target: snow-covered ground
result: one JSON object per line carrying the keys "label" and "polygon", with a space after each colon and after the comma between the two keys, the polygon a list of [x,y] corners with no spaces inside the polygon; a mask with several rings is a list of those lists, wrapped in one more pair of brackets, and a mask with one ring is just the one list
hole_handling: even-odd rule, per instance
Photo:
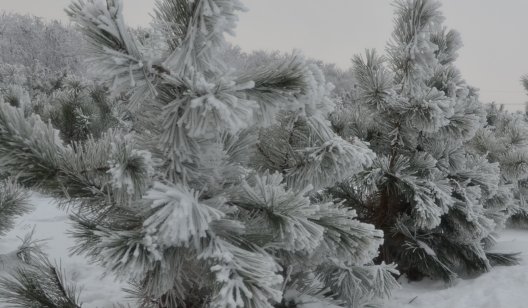
{"label": "snow-covered ground", "polygon": [[491,272],[483,274],[473,279],[459,279],[454,286],[447,288],[442,282],[432,281],[425,281],[408,283],[405,278],[400,281],[402,288],[394,292],[393,297],[384,308],[494,308],[528,308],[528,231],[518,230],[506,230],[502,232],[498,243],[494,250],[512,252],[521,252],[522,263],[518,266],[504,267],[495,267]]}
{"label": "snow-covered ground", "polygon": [[[496,267],[490,272],[473,279],[458,280],[454,286],[446,288],[442,282],[425,281],[409,283],[402,279],[402,288],[394,292],[392,299],[387,302],[384,308],[528,308],[528,231],[516,230],[505,230],[502,234],[496,249],[505,251],[522,252],[524,259],[520,265],[511,267]],[[64,257],[68,255],[68,249],[73,243],[65,231],[69,229],[67,214],[56,208],[51,199],[34,193],[30,201],[35,207],[34,211],[17,220],[16,227],[4,237],[0,239],[0,254],[6,254],[15,250],[21,243],[19,238],[30,232],[35,225],[35,239],[48,239],[46,249],[52,259],[59,261],[59,257],[64,270],[68,272],[68,277],[82,287],[82,296],[83,308],[111,308],[113,303],[123,302],[125,294],[120,290],[121,284],[114,281],[110,275],[104,277],[104,270],[96,265],[88,263],[82,256]],[[0,267],[4,272],[9,270],[9,263],[3,263]]]}
{"label": "snow-covered ground", "polygon": [[[21,243],[20,238],[29,233],[35,227],[34,239],[46,239],[44,250],[49,254],[50,260],[60,263],[70,281],[74,281],[81,290],[81,302],[83,302],[83,308],[112,308],[112,303],[123,303],[124,294],[119,283],[114,281],[111,275],[105,275],[104,269],[94,264],[90,264],[83,256],[75,256],[69,257],[68,249],[73,245],[72,239],[68,237],[67,232],[70,228],[67,213],[57,208],[52,199],[33,193],[29,203],[34,207],[34,211],[18,219],[15,228],[5,236],[0,238],[0,254],[7,254],[16,250]],[[12,266],[12,262],[4,262],[0,267],[4,273]],[[0,302],[0,307],[4,307]]]}

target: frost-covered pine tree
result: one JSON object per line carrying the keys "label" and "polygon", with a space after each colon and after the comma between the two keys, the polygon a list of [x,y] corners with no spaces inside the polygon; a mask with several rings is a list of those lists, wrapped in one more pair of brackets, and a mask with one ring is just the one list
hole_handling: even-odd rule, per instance
{"label": "frost-covered pine tree", "polygon": [[125,125],[120,117],[125,115],[119,115],[117,110],[115,110],[116,100],[109,97],[106,87],[82,79],[74,76],[67,76],[61,81],[61,85],[48,95],[43,96],[39,96],[37,101],[31,104],[31,110],[40,116],[44,122],[49,122],[60,131],[62,140],[68,143],[83,141],[90,137],[99,138],[104,131],[111,127],[121,126]]}
{"label": "frost-covered pine tree", "polygon": [[61,73],[53,72],[47,68],[40,65],[29,67],[17,65],[1,64],[0,69],[0,99],[15,107],[23,108],[27,114],[35,113],[41,116],[42,120],[46,122],[50,121],[54,127],[60,130],[62,139],[68,143],[87,139],[89,135],[98,138],[102,132],[112,126],[123,125],[123,121],[120,117],[127,116],[118,111],[119,104],[114,103],[122,97],[111,98],[106,87],[89,80],[67,73]]}
{"label": "frost-covered pine tree", "polygon": [[[496,197],[489,200],[488,212],[498,211],[495,216],[497,223],[504,225],[507,218],[513,223],[518,226],[526,225],[528,214],[526,202],[528,190],[528,126],[525,120],[525,115],[520,113],[512,113],[504,110],[503,106],[497,107],[494,103],[486,107],[486,125],[478,130],[475,136],[468,145],[471,151],[480,155],[485,155],[490,161],[499,163],[501,178],[499,186],[499,192]],[[505,217],[504,213],[510,214]]]}
{"label": "frost-covered pine tree", "polygon": [[78,0],[66,10],[86,36],[89,48],[88,67],[117,94],[127,93],[128,100],[122,102],[130,115],[131,128],[111,129],[97,138],[65,145],[58,131],[35,115],[26,117],[22,109],[0,103],[0,159],[2,167],[19,176],[21,182],[70,203],[75,212],[73,234],[77,241],[74,252],[87,255],[133,285],[131,292],[142,307],[266,307],[294,305],[311,296],[340,305],[355,307],[372,303],[389,293],[396,284],[392,275],[395,271],[392,265],[369,265],[382,241],[382,233],[371,225],[359,222],[354,211],[317,194],[323,188],[359,172],[372,163],[374,155],[360,140],[346,141],[332,132],[326,117],[333,107],[326,82],[318,69],[308,65],[298,56],[287,57],[262,66],[236,71],[224,65],[220,52],[224,43],[224,33],[232,33],[241,4],[235,0],[158,0],[155,14],[157,31],[165,41],[153,48],[141,45],[123,23],[121,1]]}
{"label": "frost-covered pine tree", "polygon": [[[513,215],[509,218],[513,226],[525,228],[528,224],[528,194],[528,142],[527,138],[528,134],[527,113],[522,114],[519,112],[514,113],[506,111],[503,106],[498,107],[493,104],[487,107],[487,123],[486,128],[479,132],[472,145],[476,151],[487,152],[490,159],[500,163],[503,182],[509,187],[511,191],[509,200]],[[528,76],[526,75],[521,78],[521,83],[528,92]]]}
{"label": "frost-covered pine tree", "polygon": [[334,197],[345,199],[347,204],[357,210],[362,220],[372,223],[386,234],[378,261],[397,262],[400,270],[412,278],[427,276],[452,281],[458,274],[487,271],[494,262],[515,262],[514,256],[486,253],[486,245],[492,242],[492,235],[497,226],[497,221],[505,221],[508,205],[500,202],[503,192],[500,188],[500,164],[489,162],[486,156],[466,151],[466,144],[484,124],[485,114],[475,90],[464,82],[454,64],[461,41],[458,33],[442,26],[443,18],[439,10],[440,3],[432,0],[404,0],[396,3],[395,29],[387,49],[388,58],[380,57],[373,51],[367,51],[366,57],[355,57],[353,61],[357,86],[354,100],[345,103],[339,112],[332,116],[334,127],[344,137],[355,135],[369,142],[378,156],[371,168],[329,190]]}

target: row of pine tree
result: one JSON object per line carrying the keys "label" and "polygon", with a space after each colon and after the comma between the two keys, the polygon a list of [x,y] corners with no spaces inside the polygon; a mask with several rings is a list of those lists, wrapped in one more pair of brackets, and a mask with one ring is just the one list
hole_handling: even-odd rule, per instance
{"label": "row of pine tree", "polygon": [[[498,106],[481,104],[477,89],[467,84],[454,64],[461,45],[459,33],[445,28],[438,0],[400,0],[395,6],[395,27],[384,56],[373,50],[354,57],[352,69],[347,73],[296,54],[243,53],[226,42],[223,35],[233,33],[242,4],[236,0],[157,0],[152,29],[129,29],[122,18],[123,4],[120,0],[75,0],[66,10],[84,37],[87,74],[58,73],[41,65],[25,66],[12,63],[0,65],[0,177],[0,236],[10,229],[15,218],[28,212],[28,190],[37,190],[51,196],[71,211],[75,254],[81,254],[130,284],[128,291],[135,300],[132,307],[172,308],[177,307],[298,307],[308,299],[342,307],[376,307],[398,286],[400,274],[410,279],[434,278],[450,283],[456,278],[488,271],[495,265],[516,265],[519,257],[513,252],[491,251],[498,231],[507,225],[524,226],[528,220],[528,117],[522,113],[511,113]],[[19,250],[20,267],[0,282],[0,299],[14,307],[81,308],[78,291],[29,236]]]}

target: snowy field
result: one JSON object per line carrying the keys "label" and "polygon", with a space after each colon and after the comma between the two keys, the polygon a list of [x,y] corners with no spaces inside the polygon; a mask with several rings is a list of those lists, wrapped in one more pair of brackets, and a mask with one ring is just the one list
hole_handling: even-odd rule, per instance
{"label": "snowy field", "polygon": [[[69,221],[66,213],[60,210],[53,204],[52,199],[34,193],[29,202],[35,207],[34,211],[18,219],[15,228],[4,237],[0,239],[0,253],[4,254],[15,251],[21,242],[19,238],[29,233],[35,227],[34,239],[46,239],[45,251],[49,254],[51,260],[61,265],[66,272],[69,281],[74,281],[81,290],[81,299],[84,308],[112,308],[112,303],[121,303],[124,296],[120,284],[114,281],[111,276],[106,276],[103,269],[93,264],[89,264],[86,259],[81,256],[64,257],[70,255],[68,250],[73,244],[73,240],[68,237]],[[0,266],[4,267],[4,271],[12,267],[13,262],[3,262]]]}
{"label": "snowy field", "polygon": [[[456,282],[456,287],[446,288],[442,282],[425,281],[409,283],[402,279],[402,288],[395,291],[392,299],[386,304],[385,308],[483,308],[523,308],[528,307],[528,254],[528,231],[514,230],[505,230],[502,235],[496,248],[498,250],[521,252],[525,258],[519,266],[509,267],[496,267],[492,272],[484,274],[474,279],[461,279]],[[69,228],[67,215],[55,207],[50,199],[34,193],[30,202],[36,207],[33,212],[19,219],[14,229],[0,240],[0,253],[8,255],[17,248],[21,241],[18,237],[22,237],[36,227],[35,239],[48,239],[46,250],[52,259],[61,256],[68,255],[68,249],[73,243],[65,231]],[[109,276],[104,277],[104,272],[100,267],[88,263],[83,257],[76,256],[61,260],[63,269],[67,271],[68,277],[82,288],[82,294],[81,299],[85,308],[111,308],[113,303],[123,303],[125,295],[120,289],[121,285]],[[2,262],[4,273],[12,266],[12,262]]]}
{"label": "snowy field", "polygon": [[518,230],[504,230],[501,235],[495,248],[497,250],[511,252],[521,252],[521,265],[509,267],[495,267],[491,272],[483,274],[473,279],[459,279],[452,288],[446,288],[442,282],[432,281],[426,281],[407,283],[405,279],[401,280],[402,288],[394,292],[392,299],[384,308],[503,308],[528,308],[528,231]]}

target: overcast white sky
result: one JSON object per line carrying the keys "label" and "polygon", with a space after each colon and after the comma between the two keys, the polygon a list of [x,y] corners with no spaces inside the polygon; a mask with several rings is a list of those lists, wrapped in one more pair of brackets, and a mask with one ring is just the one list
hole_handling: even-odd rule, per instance
{"label": "overcast white sky", "polygon": [[[262,49],[288,51],[299,48],[308,56],[335,63],[344,68],[349,66],[351,57],[367,48],[383,50],[392,30],[392,13],[393,9],[389,0],[243,0],[250,11],[241,15],[236,37],[230,40],[247,50]],[[461,32],[465,47],[461,50],[458,65],[467,81],[471,84],[481,89],[482,100],[486,102],[494,101],[505,104],[511,110],[523,109],[528,98],[519,82],[520,76],[528,73],[528,0],[442,0],[442,9],[446,18],[446,25]],[[13,12],[28,13],[47,18],[66,20],[63,9],[71,1],[67,0],[0,0],[0,9]],[[148,25],[154,0],[124,0],[127,22],[132,25]]]}

